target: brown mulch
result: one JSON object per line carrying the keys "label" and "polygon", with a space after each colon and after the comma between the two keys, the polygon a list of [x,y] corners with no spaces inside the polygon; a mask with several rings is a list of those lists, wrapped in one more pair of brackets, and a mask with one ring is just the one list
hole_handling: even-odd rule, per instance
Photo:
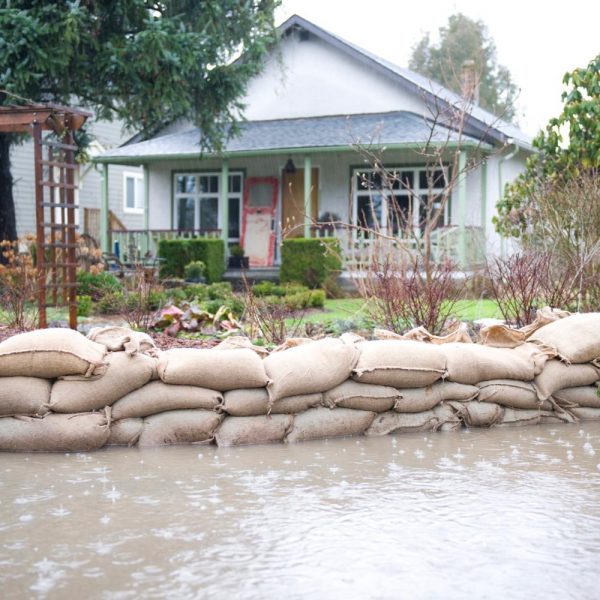
{"label": "brown mulch", "polygon": [[162,350],[166,350],[174,348],[211,348],[219,344],[221,340],[215,338],[203,339],[196,339],[176,338],[165,335],[162,333],[147,332],[153,339],[157,347]]}

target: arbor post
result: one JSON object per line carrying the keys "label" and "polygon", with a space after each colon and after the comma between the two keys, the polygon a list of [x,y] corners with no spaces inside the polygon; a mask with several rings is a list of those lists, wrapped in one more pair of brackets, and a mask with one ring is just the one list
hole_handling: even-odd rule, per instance
{"label": "arbor post", "polygon": [[304,237],[309,239],[312,222],[311,205],[312,172],[312,163],[311,156],[307,154],[304,158]]}

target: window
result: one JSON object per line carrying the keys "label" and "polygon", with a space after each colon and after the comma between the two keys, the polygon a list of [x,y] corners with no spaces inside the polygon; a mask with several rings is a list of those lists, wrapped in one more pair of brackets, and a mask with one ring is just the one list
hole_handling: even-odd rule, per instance
{"label": "window", "polygon": [[[384,233],[398,234],[410,222],[415,229],[420,229],[426,217],[427,199],[434,197],[433,209],[440,208],[442,201],[442,195],[446,182],[446,169],[431,170],[424,167],[408,167],[390,170],[394,177],[390,185],[382,185],[380,175],[371,169],[354,170],[354,221],[357,225],[370,229],[378,229]],[[449,222],[447,205],[437,227],[443,226]]]}
{"label": "window", "polygon": [[[219,172],[212,173],[175,173],[174,178],[174,221],[176,229],[206,229],[219,229],[219,204],[221,177]],[[240,230],[241,206],[243,189],[242,172],[232,172],[229,176],[228,209],[228,234],[230,242],[238,242],[240,238]]]}
{"label": "window", "polygon": [[129,213],[143,213],[144,209],[144,177],[142,173],[130,172],[123,172],[124,182],[123,205],[124,212]]}

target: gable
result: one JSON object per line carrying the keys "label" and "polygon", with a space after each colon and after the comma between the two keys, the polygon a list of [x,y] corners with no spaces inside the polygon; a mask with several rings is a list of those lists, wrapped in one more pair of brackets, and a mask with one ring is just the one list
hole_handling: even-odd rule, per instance
{"label": "gable", "polygon": [[250,121],[305,117],[405,111],[426,115],[425,101],[415,93],[403,88],[391,78],[352,57],[347,53],[311,33],[292,30],[284,38],[268,60],[263,70],[249,85],[244,102],[247,106],[243,114]]}

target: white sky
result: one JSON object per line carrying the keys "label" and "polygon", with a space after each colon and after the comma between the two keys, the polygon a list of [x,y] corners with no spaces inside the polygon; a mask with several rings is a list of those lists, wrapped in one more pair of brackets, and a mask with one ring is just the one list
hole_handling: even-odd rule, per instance
{"label": "white sky", "polygon": [[517,104],[519,127],[532,136],[561,110],[562,76],[577,67],[585,67],[600,51],[600,1],[588,0],[507,0],[493,2],[482,0],[425,0],[409,2],[398,0],[284,0],[276,15],[277,25],[295,13],[331,32],[401,66],[407,67],[412,48],[425,32],[429,31],[435,41],[439,27],[447,23],[449,15],[459,12],[484,22],[497,47],[497,61],[508,68],[521,91]]}

